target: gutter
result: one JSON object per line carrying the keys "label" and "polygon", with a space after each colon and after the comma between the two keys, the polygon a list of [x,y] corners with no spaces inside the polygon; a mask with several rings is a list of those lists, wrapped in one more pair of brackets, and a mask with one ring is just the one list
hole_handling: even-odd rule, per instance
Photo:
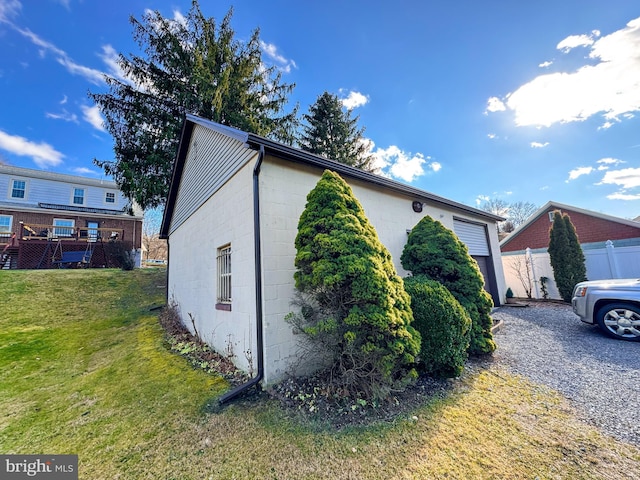
{"label": "gutter", "polygon": [[255,279],[256,319],[256,336],[257,358],[257,374],[247,382],[238,386],[221,396],[218,400],[219,405],[224,405],[242,394],[252,387],[259,388],[259,382],[264,378],[264,360],[263,323],[262,294],[261,244],[259,192],[259,177],[261,165],[265,155],[264,145],[260,145],[259,156],[253,171],[253,185],[254,255]]}

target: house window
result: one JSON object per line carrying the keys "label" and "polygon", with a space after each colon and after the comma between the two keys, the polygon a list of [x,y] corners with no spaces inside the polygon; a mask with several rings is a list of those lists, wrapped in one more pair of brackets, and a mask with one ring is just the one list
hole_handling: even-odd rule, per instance
{"label": "house window", "polygon": [[73,204],[80,205],[84,205],[85,190],[81,188],[74,188],[73,191]]}
{"label": "house window", "polygon": [[217,299],[216,308],[223,310],[231,310],[231,302],[232,298],[231,293],[231,245],[229,244],[217,249]]}
{"label": "house window", "polygon": [[64,219],[53,219],[54,232],[54,236],[59,237],[72,237],[74,230],[74,220]]}
{"label": "house window", "polygon": [[95,242],[98,238],[98,231],[99,223],[95,221],[87,221],[87,241],[91,242]]}
{"label": "house window", "polygon": [[106,192],[105,197],[105,203],[114,204],[115,204],[116,196],[117,195],[113,192]]}
{"label": "house window", "polygon": [[7,237],[11,233],[12,223],[12,216],[8,215],[0,215],[0,237]]}
{"label": "house window", "polygon": [[26,198],[26,181],[22,180],[13,180],[12,183],[11,198],[23,199]]}

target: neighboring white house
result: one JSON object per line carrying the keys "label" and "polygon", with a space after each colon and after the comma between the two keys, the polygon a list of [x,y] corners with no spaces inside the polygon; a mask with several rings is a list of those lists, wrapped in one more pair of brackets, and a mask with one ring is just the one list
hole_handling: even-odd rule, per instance
{"label": "neighboring white house", "polygon": [[295,240],[299,218],[306,205],[306,198],[326,169],[337,172],[350,185],[382,242],[391,253],[398,273],[403,277],[408,273],[401,268],[400,257],[410,231],[424,215],[429,215],[457,233],[480,264],[486,280],[486,288],[492,295],[496,304],[500,304],[506,290],[498,242],[496,223],[502,218],[403,184],[275,142],[260,136],[243,132],[193,116],[187,116],[174,169],[172,182],[161,229],[161,237],[169,239],[168,301],[176,305],[185,324],[191,328],[192,320],[201,337],[220,352],[231,352],[236,365],[252,374],[257,372],[256,380],[268,384],[280,381],[297,358],[296,337],[284,317],[292,310],[291,301],[294,296]]}
{"label": "neighboring white house", "polygon": [[[138,208],[134,208],[112,181],[103,180],[0,164],[0,268],[18,268],[22,269],[49,268],[60,259],[59,251],[64,247],[67,251],[84,251],[89,248],[93,251],[91,266],[114,266],[104,254],[104,248],[92,248],[105,240],[116,237],[118,241],[137,252],[140,258],[143,212]],[[57,248],[51,248],[54,241]]]}

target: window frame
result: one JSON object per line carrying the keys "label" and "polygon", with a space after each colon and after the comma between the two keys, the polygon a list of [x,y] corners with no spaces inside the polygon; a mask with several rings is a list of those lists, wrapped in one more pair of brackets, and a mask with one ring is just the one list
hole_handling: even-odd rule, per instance
{"label": "window frame", "polygon": [[230,311],[232,303],[232,276],[231,259],[232,251],[230,242],[222,246],[217,249],[216,262],[216,309]]}
{"label": "window frame", "polygon": [[[86,189],[87,188],[74,186],[71,190],[71,204],[74,205],[84,206],[86,202]],[[81,198],[82,201],[80,203],[76,202],[76,198]],[[75,193],[79,191],[83,192],[82,193],[81,197]]]}
{"label": "window frame", "polygon": [[[104,204],[109,205],[116,205],[117,201],[117,196],[116,192],[112,191],[106,191],[104,197]],[[109,195],[112,195],[113,197],[113,201],[109,201],[108,198],[110,198]]]}
{"label": "window frame", "polygon": [[12,232],[13,222],[13,215],[1,214],[0,215],[0,220],[4,219],[4,218],[8,219],[8,228],[5,232],[2,228],[7,225],[3,225],[1,222],[0,225],[0,236],[3,237],[11,236]]}
{"label": "window frame", "polygon": [[[55,237],[70,238],[74,236],[75,226],[75,220],[66,218],[53,218],[53,236]],[[72,225],[57,225],[56,221],[57,222],[70,222]],[[61,233],[62,230],[70,232],[68,233]]]}
{"label": "window frame", "polygon": [[[19,178],[11,178],[9,185],[9,190],[8,195],[9,199],[20,201],[26,201],[28,197],[28,193],[29,181],[23,178]],[[15,182],[22,182],[25,186],[21,189],[15,189]],[[22,197],[18,196],[14,196],[14,192],[21,191],[24,193]]]}

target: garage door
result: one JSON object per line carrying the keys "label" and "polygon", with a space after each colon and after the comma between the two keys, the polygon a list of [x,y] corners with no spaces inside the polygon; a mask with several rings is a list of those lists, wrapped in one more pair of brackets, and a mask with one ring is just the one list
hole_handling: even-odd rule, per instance
{"label": "garage door", "polygon": [[472,257],[481,256],[490,257],[490,251],[487,238],[485,225],[480,225],[458,220],[454,220],[454,230],[459,239],[468,247],[469,253]]}

